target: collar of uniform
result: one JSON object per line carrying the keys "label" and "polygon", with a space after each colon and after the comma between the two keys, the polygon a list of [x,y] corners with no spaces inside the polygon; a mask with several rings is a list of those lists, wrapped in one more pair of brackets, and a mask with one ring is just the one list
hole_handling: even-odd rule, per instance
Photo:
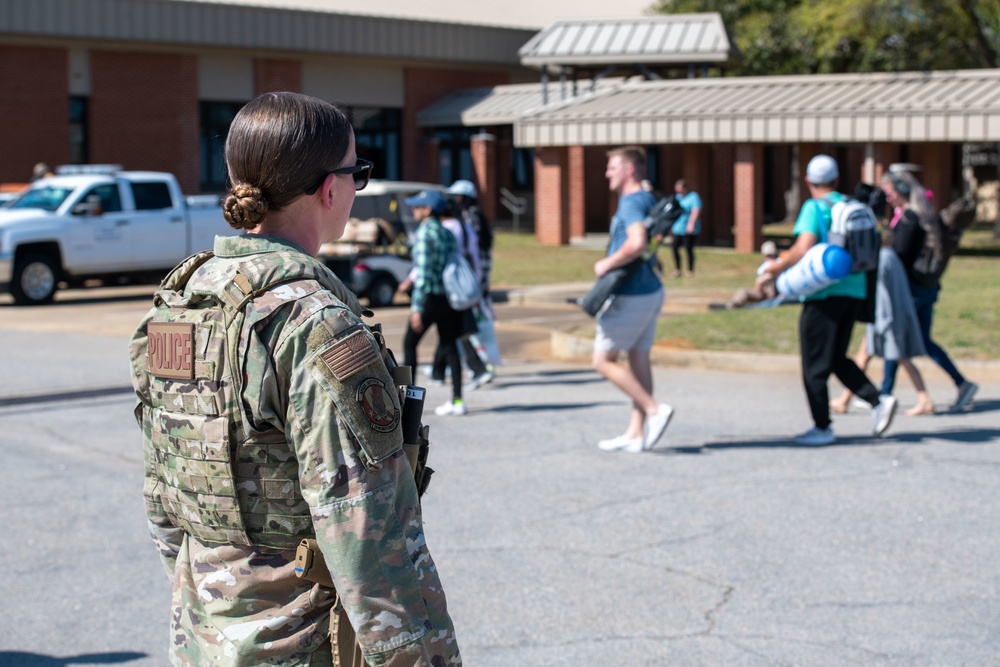
{"label": "collar of uniform", "polygon": [[292,242],[277,236],[250,234],[244,234],[239,236],[216,236],[214,244],[214,254],[218,257],[237,257],[270,252],[293,251],[309,255],[303,248]]}

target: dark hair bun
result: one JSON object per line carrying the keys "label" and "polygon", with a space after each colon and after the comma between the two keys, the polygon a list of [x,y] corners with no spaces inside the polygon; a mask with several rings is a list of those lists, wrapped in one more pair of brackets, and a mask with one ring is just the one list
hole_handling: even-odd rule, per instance
{"label": "dark hair bun", "polygon": [[231,189],[231,193],[223,200],[223,212],[226,220],[234,229],[251,229],[259,225],[264,219],[268,210],[268,203],[260,188],[246,184],[237,184]]}

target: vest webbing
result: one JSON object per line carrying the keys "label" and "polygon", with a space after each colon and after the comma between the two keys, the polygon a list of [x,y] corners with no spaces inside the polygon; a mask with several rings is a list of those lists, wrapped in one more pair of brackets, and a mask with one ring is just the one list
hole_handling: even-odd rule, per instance
{"label": "vest webbing", "polygon": [[[155,295],[152,322],[179,323],[194,327],[194,380],[179,380],[149,375],[147,429],[155,454],[161,501],[171,521],[201,541],[294,549],[302,538],[313,536],[311,517],[298,485],[296,456],[284,433],[270,426],[261,431],[250,425],[242,399],[242,361],[239,348],[242,332],[265,322],[273,313],[246,308],[251,301],[280,285],[291,285],[306,295],[325,287],[358,316],[364,311],[355,297],[326,266],[305,254],[281,251],[252,255],[237,262],[234,274],[215,291],[187,290],[191,278],[214,256],[210,251],[189,257],[166,277]],[[140,353],[147,354],[148,337]]]}

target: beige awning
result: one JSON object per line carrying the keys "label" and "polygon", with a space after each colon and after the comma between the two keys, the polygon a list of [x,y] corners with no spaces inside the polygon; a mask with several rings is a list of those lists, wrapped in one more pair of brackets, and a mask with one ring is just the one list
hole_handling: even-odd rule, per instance
{"label": "beige awning", "polygon": [[[417,115],[417,125],[421,127],[444,127],[455,126],[478,127],[513,124],[517,118],[527,113],[543,108],[543,85],[539,83],[503,85],[487,88],[464,89],[453,93],[421,110]],[[551,81],[548,85],[549,108],[556,108],[561,105],[575,103],[622,85],[625,79],[619,78],[599,79],[592,90],[590,80],[576,82],[576,97],[573,92],[574,84],[570,81]]]}
{"label": "beige awning", "polygon": [[521,147],[588,145],[709,143],[888,142],[963,142],[1000,141],[1000,69],[935,72],[718,78],[656,81],[631,81],[592,97],[522,115],[515,124],[514,143]]}
{"label": "beige awning", "polygon": [[720,64],[739,57],[728,36],[720,15],[714,13],[635,17],[616,19],[570,19],[557,21],[536,35],[519,50],[522,65],[535,67],[550,66],[592,67],[609,65],[650,64]]}

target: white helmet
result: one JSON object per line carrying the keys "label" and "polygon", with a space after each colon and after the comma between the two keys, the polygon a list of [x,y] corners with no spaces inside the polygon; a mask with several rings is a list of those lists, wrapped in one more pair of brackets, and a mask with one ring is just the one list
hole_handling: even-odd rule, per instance
{"label": "white helmet", "polygon": [[476,188],[472,182],[468,180],[462,179],[454,182],[447,191],[449,194],[465,196],[472,198],[477,198],[477,193]]}

